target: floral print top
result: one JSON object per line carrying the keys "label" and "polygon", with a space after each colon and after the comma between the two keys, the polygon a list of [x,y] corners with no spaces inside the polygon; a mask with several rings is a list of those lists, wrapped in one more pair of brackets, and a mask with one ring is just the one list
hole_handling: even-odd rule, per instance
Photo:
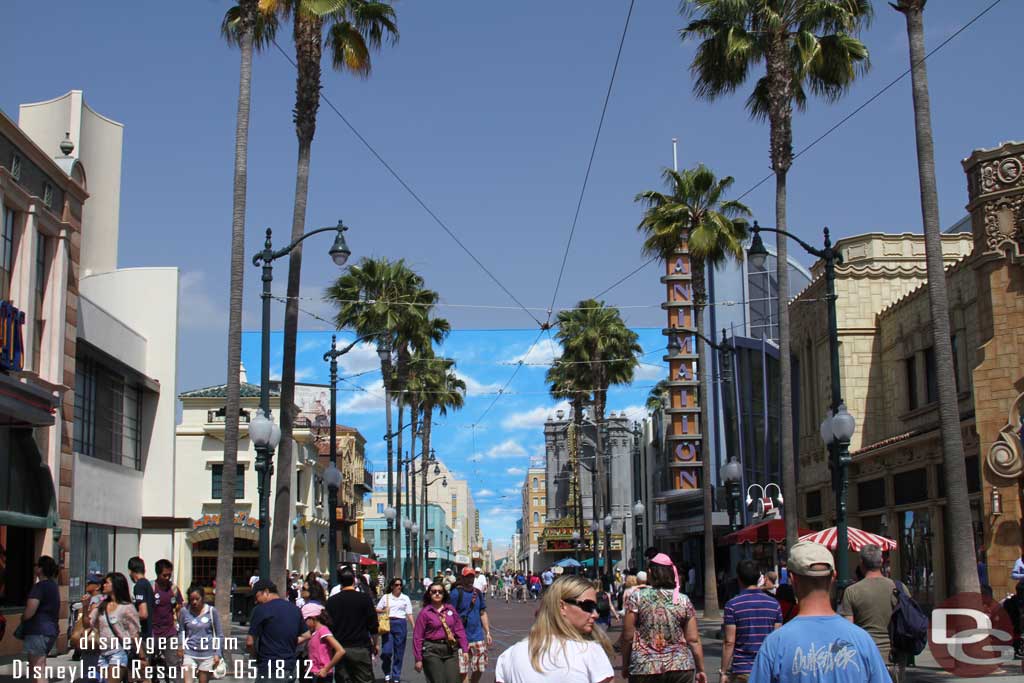
{"label": "floral print top", "polygon": [[695,668],[693,655],[683,633],[688,620],[696,617],[694,606],[687,596],[680,592],[678,604],[673,604],[673,589],[641,588],[629,595],[626,602],[626,611],[636,614],[636,620],[629,675],[650,675],[676,671],[689,671]]}

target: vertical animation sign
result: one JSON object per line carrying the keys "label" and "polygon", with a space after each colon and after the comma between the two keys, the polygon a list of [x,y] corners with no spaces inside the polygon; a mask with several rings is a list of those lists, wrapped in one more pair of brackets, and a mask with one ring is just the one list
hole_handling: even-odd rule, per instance
{"label": "vertical animation sign", "polygon": [[665,307],[668,318],[668,325],[664,332],[668,339],[669,354],[665,358],[669,366],[669,404],[666,410],[668,425],[667,442],[672,485],[676,490],[700,490],[702,486],[702,440],[700,415],[702,408],[700,404],[698,353],[691,261],[685,234],[672,259],[666,261],[666,273],[661,279],[667,290]]}

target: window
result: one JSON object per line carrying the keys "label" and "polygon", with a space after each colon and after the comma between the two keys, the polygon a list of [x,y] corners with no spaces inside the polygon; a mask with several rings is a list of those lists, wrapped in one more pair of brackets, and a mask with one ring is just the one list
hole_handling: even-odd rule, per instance
{"label": "window", "polygon": [[913,410],[919,407],[917,389],[917,380],[916,359],[913,355],[905,359],[905,370],[907,393],[907,410]]}
{"label": "window", "polygon": [[[214,501],[222,499],[222,487],[223,465],[213,465],[211,468],[212,473],[211,480],[212,484],[211,497]],[[236,500],[240,500],[244,498],[244,473],[245,469],[243,465],[237,465],[235,485],[235,494]]]}
{"label": "window", "polygon": [[16,215],[12,209],[3,206],[3,223],[0,229],[0,301],[10,299],[11,281],[13,270],[15,225]]}
{"label": "window", "polygon": [[53,206],[54,194],[54,188],[50,183],[46,182],[43,187],[43,202],[46,207],[52,210]]}
{"label": "window", "polygon": [[937,383],[937,374],[934,347],[930,347],[924,351],[925,360],[926,390],[926,404],[934,403],[938,401]]}
{"label": "window", "polygon": [[42,366],[41,362],[42,342],[45,323],[44,318],[44,302],[48,277],[47,242],[46,236],[42,234],[37,234],[37,244],[35,264],[36,269],[34,307],[33,362],[33,368],[38,374]]}
{"label": "window", "polygon": [[79,356],[76,360],[75,420],[73,438],[73,447],[77,452],[111,462],[141,470],[141,449],[140,428],[142,396],[139,387],[127,383],[125,377],[90,358]]}
{"label": "window", "polygon": [[375,544],[375,529],[364,529],[364,542],[372,546]]}
{"label": "window", "polygon": [[22,160],[19,154],[14,154],[12,158],[10,172],[14,180],[20,181],[22,168]]}
{"label": "window", "polygon": [[0,526],[0,547],[4,552],[4,561],[3,570],[0,574],[0,608],[26,605],[28,592],[33,582],[34,563],[36,558],[34,529],[15,526]]}
{"label": "window", "polygon": [[927,488],[927,469],[922,467],[914,470],[895,474],[893,478],[895,505],[902,505],[922,501],[928,499]]}
{"label": "window", "polygon": [[378,503],[377,506],[377,513],[379,514],[383,514],[385,506],[384,503]]}
{"label": "window", "polygon": [[859,510],[871,510],[885,507],[885,478],[878,478],[865,482],[861,482],[857,484]]}
{"label": "window", "polygon": [[539,538],[539,532],[533,532],[532,536],[532,540],[535,545],[538,542]]}
{"label": "window", "polygon": [[820,516],[822,513],[822,500],[820,491],[811,491],[806,494],[805,499],[805,514],[807,518]]}
{"label": "window", "polygon": [[314,478],[314,506],[322,506],[324,503],[324,491],[323,480],[321,476],[317,475]]}
{"label": "window", "polygon": [[537,477],[532,478],[532,487],[534,491],[538,490],[539,486],[539,481]]}

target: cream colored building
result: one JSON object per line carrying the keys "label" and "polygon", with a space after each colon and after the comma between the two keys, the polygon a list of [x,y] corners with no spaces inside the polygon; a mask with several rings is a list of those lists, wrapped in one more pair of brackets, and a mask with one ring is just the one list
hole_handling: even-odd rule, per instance
{"label": "cream colored building", "polygon": [[538,556],[540,552],[540,537],[547,519],[547,498],[546,469],[542,466],[531,466],[527,471],[521,488],[522,538],[519,549],[518,566],[528,571],[540,571],[544,568],[537,566]]}
{"label": "cream colored building", "polygon": [[[850,525],[895,539],[899,547],[889,555],[892,575],[906,583],[921,604],[932,606],[951,594],[951,550],[958,541],[949,537],[938,407],[936,366],[922,236],[868,234],[838,241],[845,263],[838,268],[836,282],[843,397],[858,426],[850,447],[848,508]],[[1010,570],[1020,554],[1021,524],[1019,493],[1024,464],[1021,440],[1024,405],[1024,343],[1020,334],[1024,321],[1024,143],[1007,144],[997,149],[977,151],[966,161],[971,216],[943,237],[955,373],[975,546],[986,553],[989,581],[998,597],[1012,591]],[[826,314],[821,262],[814,267],[815,282],[791,304],[792,337],[799,379],[794,410],[799,426],[798,488],[801,523],[815,529],[834,525],[835,508],[826,453],[817,431],[830,397]]]}

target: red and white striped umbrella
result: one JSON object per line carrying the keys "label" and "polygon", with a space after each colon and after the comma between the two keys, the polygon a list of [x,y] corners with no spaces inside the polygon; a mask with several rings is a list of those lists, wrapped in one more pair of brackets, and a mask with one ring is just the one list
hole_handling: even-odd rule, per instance
{"label": "red and white striped umbrella", "polygon": [[[849,550],[857,552],[866,545],[873,544],[884,550],[894,550],[897,546],[897,541],[852,527],[847,528]],[[820,544],[834,551],[837,546],[838,531],[836,527],[831,527],[826,529],[801,536],[799,541],[808,541]]]}

